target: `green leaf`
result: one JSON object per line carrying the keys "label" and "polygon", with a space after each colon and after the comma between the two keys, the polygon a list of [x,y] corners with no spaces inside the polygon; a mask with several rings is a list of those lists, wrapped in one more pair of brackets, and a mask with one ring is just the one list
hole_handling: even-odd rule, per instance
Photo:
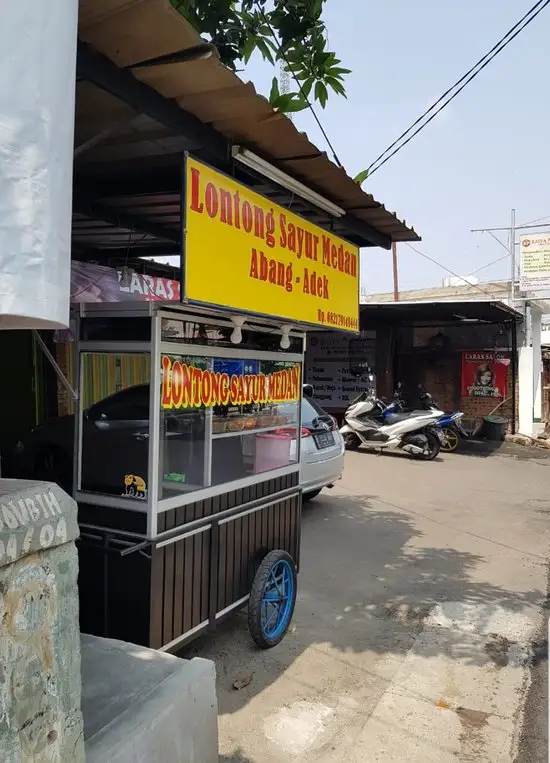
{"label": "green leaf", "polygon": [[328,76],[325,79],[326,84],[333,90],[338,94],[346,98],[347,98],[346,92],[344,86],[338,79]]}
{"label": "green leaf", "polygon": [[308,107],[305,100],[295,93],[288,93],[286,94],[281,94],[276,100],[272,102],[272,106],[283,113],[296,112]]}
{"label": "green leaf", "polygon": [[310,94],[313,87],[314,81],[311,77],[300,83],[301,87],[301,93],[304,98],[308,98]]}
{"label": "green leaf", "polygon": [[294,49],[285,50],[285,59],[292,64],[295,63],[301,63],[303,60],[303,53],[298,51]]}
{"label": "green leaf", "polygon": [[320,104],[322,108],[325,108],[328,98],[328,94],[326,86],[319,80],[315,85],[314,94],[315,98]]}
{"label": "green leaf", "polygon": [[323,0],[312,0],[311,5],[311,12],[312,16],[316,17],[320,16],[320,15],[322,11]]}
{"label": "green leaf", "polygon": [[302,111],[308,108],[307,102],[301,98],[297,97],[290,102],[285,109],[280,109],[285,113],[293,113],[297,112]]}
{"label": "green leaf", "polygon": [[256,47],[256,41],[254,37],[250,36],[246,40],[242,51],[243,55],[243,59],[245,63],[248,63]]}
{"label": "green leaf", "polygon": [[272,81],[271,92],[270,90],[269,100],[272,105],[275,106],[276,101],[279,99],[280,95],[278,82],[277,77],[273,77]]}
{"label": "green leaf", "polygon": [[327,74],[333,77],[342,77],[343,75],[347,75],[352,73],[351,70],[345,68],[331,67],[332,68],[328,69]]}
{"label": "green leaf", "polygon": [[265,40],[259,37],[256,41],[256,44],[262,55],[264,59],[268,61],[272,64],[275,64],[270,50]]}
{"label": "green leaf", "polygon": [[361,186],[364,181],[368,178],[369,174],[369,169],[364,169],[366,170],[361,171],[358,175],[354,177],[354,182]]}

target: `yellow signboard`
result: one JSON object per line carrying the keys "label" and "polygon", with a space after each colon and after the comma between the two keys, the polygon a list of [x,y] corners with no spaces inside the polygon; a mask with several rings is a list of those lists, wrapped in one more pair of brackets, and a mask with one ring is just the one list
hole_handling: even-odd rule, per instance
{"label": "yellow signboard", "polygon": [[276,316],[286,320],[357,332],[359,328],[359,251],[357,247],[313,224],[206,165],[188,157],[186,161],[185,282],[185,296],[191,300],[259,314]]}

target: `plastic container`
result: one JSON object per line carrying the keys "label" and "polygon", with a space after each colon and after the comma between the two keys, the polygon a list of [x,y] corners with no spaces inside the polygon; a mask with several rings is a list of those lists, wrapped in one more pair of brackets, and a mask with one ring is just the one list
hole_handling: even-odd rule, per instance
{"label": "plastic container", "polygon": [[492,441],[503,441],[505,438],[505,430],[507,423],[507,419],[494,415],[484,416],[483,423],[482,434],[485,439]]}
{"label": "plastic container", "polygon": [[254,473],[258,474],[266,471],[288,466],[290,462],[291,438],[288,434],[267,434],[256,434],[255,441]]}

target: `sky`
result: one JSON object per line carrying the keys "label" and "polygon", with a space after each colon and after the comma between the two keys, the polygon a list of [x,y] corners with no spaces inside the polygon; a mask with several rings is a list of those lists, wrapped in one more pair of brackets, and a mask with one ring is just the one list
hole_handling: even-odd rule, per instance
{"label": "sky", "polygon": [[[512,208],[516,209],[517,225],[550,216],[550,104],[548,97],[550,14],[549,5],[431,124],[363,184],[363,188],[418,231],[423,240],[414,246],[462,277],[507,253],[488,233],[471,233],[471,228],[508,227]],[[464,0],[454,3],[437,0],[385,0],[384,4],[365,0],[327,0],[324,13],[331,48],[352,72],[347,78],[347,99],[333,95],[324,111],[317,103],[315,109],[344,167],[352,177],[369,165],[405,129],[452,84],[462,76],[534,4],[534,0]],[[403,244],[398,247],[399,289],[411,289],[439,285],[450,273],[426,260]],[[362,257],[362,288],[371,293],[392,290],[391,252],[376,248],[365,250]],[[260,93],[268,94],[275,70],[255,56],[240,78],[252,80]],[[294,122],[319,148],[328,148],[309,110],[295,115]],[[509,258],[476,274],[480,281],[506,279],[510,274]],[[497,233],[506,243],[507,233]]]}

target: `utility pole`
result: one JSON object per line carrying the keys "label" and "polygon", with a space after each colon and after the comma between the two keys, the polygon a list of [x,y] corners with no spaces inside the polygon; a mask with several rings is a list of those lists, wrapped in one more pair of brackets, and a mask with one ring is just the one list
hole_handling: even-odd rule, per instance
{"label": "utility pole", "polygon": [[510,234],[509,242],[510,246],[511,269],[510,290],[510,307],[513,307],[515,296],[516,261],[516,247],[515,242],[516,230],[515,209],[511,209]]}
{"label": "utility pole", "polygon": [[[516,214],[515,209],[511,209],[510,227],[498,227],[478,229],[471,229],[471,233],[489,233],[508,253],[510,257],[510,284],[509,297],[512,304],[516,297],[515,285],[517,265],[516,250],[516,235],[518,231],[535,229],[539,230],[542,228],[549,228],[550,224],[529,224],[516,226]],[[504,232],[508,231],[508,244],[506,244],[495,234],[498,232]]]}
{"label": "utility pole", "polygon": [[394,240],[392,243],[392,251],[393,273],[393,281],[394,297],[394,301],[399,301],[398,273],[397,250],[396,242]]}

